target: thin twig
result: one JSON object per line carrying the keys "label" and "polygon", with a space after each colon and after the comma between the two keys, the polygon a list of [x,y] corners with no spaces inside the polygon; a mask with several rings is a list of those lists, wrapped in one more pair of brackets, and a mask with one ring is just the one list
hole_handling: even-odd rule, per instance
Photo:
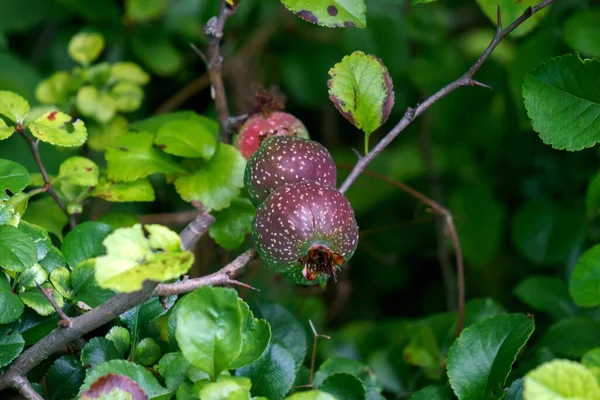
{"label": "thin twig", "polygon": [[[386,176],[370,171],[363,171],[364,174],[390,184],[402,190],[430,207],[435,214],[442,216],[446,229],[455,249],[455,258],[457,273],[457,297],[458,311],[457,336],[459,336],[464,326],[465,296],[464,271],[464,263],[461,245],[454,223],[453,217],[449,210],[420,192],[404,184]],[[349,169],[349,166],[338,165],[338,167]]]}
{"label": "thin twig", "polygon": [[159,115],[171,112],[197,93],[209,86],[210,82],[209,76],[207,73],[196,78],[191,81],[160,105],[156,110],[154,114]]}
{"label": "thin twig", "polygon": [[184,280],[172,283],[164,284],[159,284],[154,291],[154,296],[170,296],[176,294],[186,293],[203,286],[210,286],[235,285],[253,289],[255,288],[233,279],[237,272],[243,268],[256,258],[257,254],[254,249],[250,249],[239,256],[229,264],[213,274],[197,278]]}
{"label": "thin twig", "polygon": [[52,295],[52,289],[45,289],[40,284],[36,284],[37,287],[61,318],[58,324],[61,327],[66,328],[71,325],[71,319],[66,314],[58,305]]}
{"label": "thin twig", "polygon": [[481,56],[464,75],[444,87],[432,95],[414,108],[409,108],[395,127],[367,154],[358,161],[349,175],[340,187],[342,193],[346,192],[359,175],[365,170],[369,163],[399,135],[412,121],[439,100],[458,88],[464,86],[482,86],[479,82],[473,80],[472,77],[481,67],[502,40],[521,24],[534,14],[552,3],[555,0],[544,0],[535,6],[529,8],[509,26],[503,30],[499,26],[493,39]]}
{"label": "thin twig", "polygon": [[29,146],[35,161],[39,169],[44,181],[43,191],[46,191],[55,201],[61,210],[67,215],[71,229],[75,227],[76,223],[75,216],[68,213],[67,209],[62,201],[58,196],[51,184],[49,176],[41,159],[39,151],[39,142],[27,135],[23,126],[21,125],[16,125],[15,131],[19,132],[27,142]]}
{"label": "thin twig", "polygon": [[23,397],[29,400],[44,400],[44,399],[33,387],[27,378],[23,376],[18,376],[13,379],[13,387],[18,390]]}
{"label": "thin twig", "polygon": [[212,87],[212,92],[215,103],[220,129],[220,137],[222,142],[226,143],[230,140],[227,130],[227,125],[229,117],[229,113],[222,73],[222,57],[220,49],[220,43],[223,36],[223,31],[226,20],[233,13],[233,9],[227,4],[225,0],[222,0],[219,15],[210,19],[205,26],[205,32],[208,38],[208,44],[204,60],[206,63],[209,77]]}
{"label": "thin twig", "polygon": [[328,339],[330,339],[330,337],[325,335],[319,334],[316,329],[312,321],[308,320],[310,326],[313,333],[313,346],[311,358],[311,364],[309,380],[309,384],[312,388],[313,384],[314,374],[315,369],[316,351],[318,342],[318,338],[321,337]]}

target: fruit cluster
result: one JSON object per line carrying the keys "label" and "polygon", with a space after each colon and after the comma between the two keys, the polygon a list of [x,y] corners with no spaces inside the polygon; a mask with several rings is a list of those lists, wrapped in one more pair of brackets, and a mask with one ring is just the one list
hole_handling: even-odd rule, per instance
{"label": "fruit cluster", "polygon": [[251,200],[258,207],[254,218],[252,231],[255,246],[262,260],[272,269],[299,284],[312,285],[326,282],[331,277],[336,278],[336,271],[353,255],[358,243],[358,228],[353,209],[343,194],[336,189],[336,167],[331,154],[320,144],[307,138],[306,130],[299,120],[287,113],[279,112],[271,114],[275,120],[261,116],[251,119],[241,128],[237,143],[241,151],[247,143],[246,154],[250,154],[245,172],[244,182]]}

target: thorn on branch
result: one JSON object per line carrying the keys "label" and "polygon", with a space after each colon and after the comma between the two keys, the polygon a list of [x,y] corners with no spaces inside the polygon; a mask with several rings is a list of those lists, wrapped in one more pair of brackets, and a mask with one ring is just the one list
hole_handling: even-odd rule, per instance
{"label": "thorn on branch", "polygon": [[488,85],[473,79],[470,79],[469,82],[470,85],[473,86],[477,86],[489,89],[492,89],[492,87]]}
{"label": "thorn on branch", "polygon": [[159,301],[164,310],[168,310],[169,308],[168,301],[168,297],[166,296],[160,296],[159,299]]}
{"label": "thorn on branch", "polygon": [[500,5],[498,5],[497,10],[497,31],[499,32],[503,30],[502,23],[502,17]]}
{"label": "thorn on branch", "polygon": [[205,64],[206,62],[207,64],[207,58],[203,51],[201,50],[196,46],[192,43],[190,43],[190,47],[198,54]]}
{"label": "thorn on branch", "polygon": [[357,149],[353,148],[351,149],[353,153],[357,156],[358,160],[360,161],[363,157],[359,151]]}
{"label": "thorn on branch", "polygon": [[260,289],[254,287],[250,285],[234,279],[230,279],[228,282],[232,285],[238,286],[251,290],[255,291],[260,292]]}
{"label": "thorn on branch", "polygon": [[71,320],[58,305],[52,295],[53,289],[44,289],[41,285],[37,284],[36,285],[41,292],[46,298],[61,318],[58,323],[59,326],[63,328],[67,328],[71,326]]}

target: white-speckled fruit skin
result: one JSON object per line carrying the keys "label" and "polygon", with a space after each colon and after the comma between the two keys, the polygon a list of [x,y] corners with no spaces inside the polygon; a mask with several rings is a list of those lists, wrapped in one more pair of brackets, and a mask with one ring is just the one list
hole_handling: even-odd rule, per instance
{"label": "white-speckled fruit skin", "polygon": [[291,114],[281,111],[271,112],[267,118],[261,114],[255,114],[248,118],[239,130],[235,142],[235,147],[239,149],[244,158],[249,159],[260,146],[260,137],[268,133],[282,130],[286,131],[291,135],[308,139],[309,135],[305,126],[301,121]]}
{"label": "white-speckled fruit skin", "polygon": [[297,283],[305,285],[313,285],[321,283],[326,280],[327,276],[320,276],[313,281],[306,280],[301,273],[303,267],[298,260],[306,255],[311,246],[318,244],[324,245],[348,261],[354,253],[358,244],[358,227],[352,207],[344,195],[335,188],[313,181],[305,181],[281,187],[272,193],[258,208],[253,221],[253,237],[255,246],[263,262],[271,268]]}
{"label": "white-speckled fruit skin", "polygon": [[328,150],[318,142],[293,136],[276,136],[267,139],[248,161],[245,170],[244,183],[252,202],[257,205],[263,202],[274,190],[285,185],[309,180],[316,181],[328,186],[335,187],[336,183],[336,168],[334,160]]}

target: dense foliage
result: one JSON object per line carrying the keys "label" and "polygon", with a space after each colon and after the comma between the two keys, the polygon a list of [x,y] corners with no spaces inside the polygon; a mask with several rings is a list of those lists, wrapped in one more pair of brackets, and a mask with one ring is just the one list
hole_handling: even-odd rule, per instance
{"label": "dense foliage", "polygon": [[[600,142],[600,8],[591,0],[445,0],[221,0],[14,0],[0,3],[0,398],[19,395],[29,399],[383,399],[583,399],[600,400],[600,177],[596,144]],[[325,169],[273,178],[281,169],[300,167],[309,159]],[[287,122],[269,132],[271,112],[281,116]],[[304,237],[288,230],[311,225]],[[300,147],[273,145],[294,142]]]}

